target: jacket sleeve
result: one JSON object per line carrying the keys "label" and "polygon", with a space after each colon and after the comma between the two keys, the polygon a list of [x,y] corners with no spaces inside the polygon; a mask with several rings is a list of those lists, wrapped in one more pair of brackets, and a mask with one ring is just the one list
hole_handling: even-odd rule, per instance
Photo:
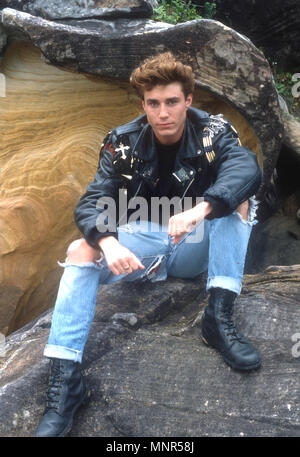
{"label": "jacket sleeve", "polygon": [[118,191],[121,186],[122,179],[121,175],[116,173],[114,168],[113,161],[116,145],[116,136],[112,133],[105,137],[104,143],[100,151],[100,156],[98,169],[93,182],[88,185],[85,192],[81,197],[75,209],[74,214],[75,221],[79,229],[88,243],[94,248],[99,249],[97,242],[101,237],[111,235],[117,238],[116,221],[116,216]]}
{"label": "jacket sleeve", "polygon": [[256,194],[260,186],[262,177],[259,165],[255,154],[245,147],[241,146],[237,135],[232,129],[229,123],[226,122],[222,131],[215,135],[212,142],[215,155],[214,162],[209,166],[213,166],[213,184],[203,194],[204,200],[212,203],[213,211],[208,218],[223,217],[230,214],[244,201]]}

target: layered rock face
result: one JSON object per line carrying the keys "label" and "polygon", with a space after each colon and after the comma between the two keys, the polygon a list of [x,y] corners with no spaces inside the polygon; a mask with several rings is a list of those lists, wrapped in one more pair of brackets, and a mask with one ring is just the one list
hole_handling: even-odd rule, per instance
{"label": "layered rock face", "polygon": [[[104,136],[113,127],[126,122],[141,114],[140,102],[128,84],[75,73],[47,65],[43,60],[39,50],[29,43],[20,42],[10,45],[0,68],[6,79],[6,97],[1,100],[0,124],[2,143],[0,155],[1,167],[0,257],[1,261],[0,294],[1,332],[6,334],[28,322],[52,305],[56,295],[58,281],[61,273],[56,260],[63,260],[68,244],[80,235],[73,221],[73,210],[85,187],[93,178],[97,168],[99,150]],[[228,104],[206,91],[198,89],[196,93],[194,106],[213,112],[221,112],[238,128],[242,143],[259,154],[258,141],[245,119]]]}
{"label": "layered rock face", "polygon": [[[65,2],[56,2],[55,18],[53,4],[41,1],[25,2],[19,4],[20,12],[6,7],[2,12],[2,35],[3,57],[0,70],[5,86],[5,96],[1,98],[0,126],[2,143],[0,151],[1,173],[0,253],[1,269],[0,277],[1,333],[7,334],[28,322],[53,304],[61,272],[56,260],[64,260],[66,247],[75,238],[80,236],[73,222],[73,210],[80,196],[96,172],[99,150],[104,136],[111,128],[129,121],[141,113],[140,102],[129,87],[128,78],[132,70],[147,56],[169,49],[194,68],[197,84],[194,105],[215,114],[223,113],[239,132],[243,144],[256,152],[264,177],[262,192],[269,183],[282,141],[283,129],[276,92],[269,67],[263,56],[247,39],[219,22],[202,20],[176,26],[155,23],[147,18],[150,3],[134,1],[120,4],[118,8],[97,2],[97,8],[69,1],[72,13],[68,16]],[[125,16],[137,7],[145,7],[139,20]],[[0,4],[0,6],[16,6],[13,1]],[[76,15],[78,6],[83,16]]]}
{"label": "layered rock face", "polygon": [[56,260],[62,260],[68,243],[79,235],[73,221],[73,210],[87,183],[92,180],[97,168],[99,150],[104,136],[111,127],[128,121],[139,114],[138,104],[130,92],[128,86],[61,70],[42,61],[40,51],[29,43],[19,42],[9,47],[1,66],[6,82],[6,97],[1,99],[0,125],[1,137],[0,164],[0,259],[1,263],[0,280],[0,332],[5,333],[27,322],[50,306],[56,293],[59,272]]}

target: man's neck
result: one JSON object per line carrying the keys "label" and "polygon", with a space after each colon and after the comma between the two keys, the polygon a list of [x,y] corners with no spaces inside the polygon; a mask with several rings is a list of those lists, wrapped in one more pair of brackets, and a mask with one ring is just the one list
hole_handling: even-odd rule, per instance
{"label": "man's neck", "polygon": [[161,143],[156,137],[155,139],[156,145],[158,150],[176,150],[178,149],[181,142],[181,137],[178,142],[172,143],[174,142],[170,143],[164,144],[166,143]]}

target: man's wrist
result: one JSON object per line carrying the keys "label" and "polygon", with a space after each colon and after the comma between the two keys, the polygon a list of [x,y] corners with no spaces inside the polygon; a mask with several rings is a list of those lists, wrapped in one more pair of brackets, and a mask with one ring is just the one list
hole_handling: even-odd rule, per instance
{"label": "man's wrist", "polygon": [[109,249],[117,244],[119,244],[119,242],[114,236],[110,235],[102,237],[98,241],[98,245],[101,251],[103,252],[107,249]]}
{"label": "man's wrist", "polygon": [[203,219],[213,211],[213,207],[211,203],[208,201],[202,201],[193,208],[195,212],[196,220],[198,221]]}

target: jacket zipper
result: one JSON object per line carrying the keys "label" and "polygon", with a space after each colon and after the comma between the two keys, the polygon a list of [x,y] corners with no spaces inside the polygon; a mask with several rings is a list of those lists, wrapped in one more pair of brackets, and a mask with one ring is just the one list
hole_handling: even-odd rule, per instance
{"label": "jacket zipper", "polygon": [[183,210],[182,201],[184,198],[188,190],[194,181],[195,179],[195,178],[194,176],[187,186],[181,198],[180,199],[180,205],[182,212]]}
{"label": "jacket zipper", "polygon": [[[137,189],[134,196],[133,195],[133,200],[136,197],[141,187],[143,181],[141,180]],[[127,208],[124,213],[120,216],[117,224],[117,227],[119,227],[119,225],[120,219],[121,221],[126,212],[127,215],[128,209],[129,208]]]}

